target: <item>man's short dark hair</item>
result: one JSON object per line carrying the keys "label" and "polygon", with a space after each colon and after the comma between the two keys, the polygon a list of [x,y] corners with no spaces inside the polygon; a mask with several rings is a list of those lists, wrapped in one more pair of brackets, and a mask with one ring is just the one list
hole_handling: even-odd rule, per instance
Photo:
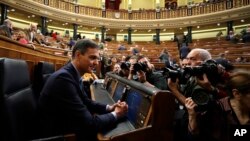
{"label": "man's short dark hair", "polygon": [[87,50],[89,48],[94,48],[98,49],[99,47],[95,42],[90,39],[85,39],[81,40],[77,41],[77,42],[74,47],[72,53],[72,58],[76,57],[75,56],[76,51],[78,50],[82,53],[80,54],[84,54]]}

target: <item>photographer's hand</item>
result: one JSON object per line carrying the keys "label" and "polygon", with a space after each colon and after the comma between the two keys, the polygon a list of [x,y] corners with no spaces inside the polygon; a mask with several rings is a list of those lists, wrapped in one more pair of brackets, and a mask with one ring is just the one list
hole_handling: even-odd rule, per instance
{"label": "photographer's hand", "polygon": [[149,87],[156,87],[154,85],[150,83],[146,80],[146,76],[145,72],[144,72],[141,70],[140,69],[137,73],[138,77],[140,82]]}
{"label": "photographer's hand", "polygon": [[172,93],[178,100],[183,106],[185,103],[185,101],[186,97],[181,93],[180,92],[178,89],[179,85],[178,84],[178,80],[177,78],[176,82],[174,82],[170,79],[172,78],[168,78],[168,86]]}
{"label": "photographer's hand", "polygon": [[188,119],[189,121],[188,126],[188,130],[191,132],[189,133],[196,134],[198,133],[197,120],[196,122],[197,114],[195,111],[195,107],[197,106],[191,98],[192,97],[189,97],[185,99],[185,106],[188,112],[188,116],[189,117]]}
{"label": "photographer's hand", "polygon": [[142,83],[146,82],[147,81],[146,78],[145,72],[144,72],[141,70],[140,69],[137,73],[139,81]]}
{"label": "photographer's hand", "polygon": [[196,117],[197,113],[196,114],[195,107],[198,105],[191,99],[193,98],[189,97],[185,99],[185,106],[188,112],[188,115],[191,117]]}

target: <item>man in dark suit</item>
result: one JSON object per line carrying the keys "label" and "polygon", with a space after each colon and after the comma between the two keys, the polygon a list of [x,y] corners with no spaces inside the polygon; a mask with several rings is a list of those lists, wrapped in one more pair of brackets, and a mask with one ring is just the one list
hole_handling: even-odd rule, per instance
{"label": "man in dark suit", "polygon": [[180,59],[182,59],[186,58],[186,57],[191,50],[188,46],[184,45],[180,48],[179,53],[180,51]]}
{"label": "man in dark suit", "polygon": [[72,133],[76,134],[77,140],[86,141],[92,140],[96,140],[96,136],[97,132],[108,128],[114,126],[117,120],[125,115],[128,109],[127,103],[119,101],[113,105],[106,105],[93,101],[87,97],[84,89],[81,89],[81,83],[79,83],[81,76],[85,73],[91,73],[93,69],[98,64],[99,56],[98,45],[90,40],[85,39],[78,41],[73,49],[72,54],[72,61],[62,68],[50,76],[45,85],[41,93],[39,101],[39,108],[42,125],[46,134],[46,136],[51,135],[56,135],[61,134]]}

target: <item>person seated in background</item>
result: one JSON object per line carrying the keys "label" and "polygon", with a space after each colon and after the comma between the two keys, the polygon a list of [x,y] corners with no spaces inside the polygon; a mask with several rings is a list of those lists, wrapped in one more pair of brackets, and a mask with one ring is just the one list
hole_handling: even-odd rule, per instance
{"label": "person seated in background", "polygon": [[28,39],[27,41],[27,37],[24,31],[19,31],[17,37],[17,41],[22,44],[26,45],[33,48],[34,50],[35,48],[36,47],[32,44],[29,44]]}
{"label": "person seated in background", "polygon": [[126,50],[126,48],[122,43],[118,48],[118,50]]}
{"label": "person seated in background", "polygon": [[242,56],[241,57],[237,57],[235,60],[235,63],[246,63],[247,61],[247,59]]}
{"label": "person seated in background", "polygon": [[246,29],[246,33],[244,34],[242,38],[242,42],[244,43],[248,42],[249,44],[250,40],[250,28],[249,25]]}
{"label": "person seated in background", "polygon": [[226,59],[226,54],[224,53],[220,53],[218,58],[215,59],[216,62],[224,67],[227,72],[228,70],[228,72],[233,70],[234,68],[230,61]]}
{"label": "person seated in background", "polygon": [[232,40],[234,37],[234,33],[231,29],[228,33],[227,38],[226,36],[226,40]]}
{"label": "person seated in background", "polygon": [[140,51],[139,50],[138,45],[135,45],[135,47],[132,47],[131,50],[132,55],[139,55]]}
{"label": "person seated in background", "polygon": [[233,43],[237,43],[239,40],[239,35],[234,33],[235,32],[231,30],[231,32],[230,30],[227,36],[226,35],[226,40],[229,41],[231,41]]}
{"label": "person seated in background", "polygon": [[5,19],[2,25],[0,25],[0,35],[7,36],[5,37],[12,38],[12,32],[13,28],[12,21],[9,19]]}
{"label": "person seated in background", "polygon": [[83,40],[79,40],[74,47],[72,53],[72,60],[66,65],[51,75],[46,82],[41,92],[38,104],[39,113],[39,117],[41,122],[42,133],[46,136],[61,135],[69,133],[72,133],[76,135],[76,140],[79,141],[87,140],[88,141],[92,141],[96,140],[97,132],[105,131],[115,126],[118,120],[127,114],[128,109],[128,105],[124,102],[119,101],[112,105],[108,105],[99,103],[88,98],[86,93],[84,87],[82,87],[82,80],[81,76],[86,73],[92,73],[93,69],[98,65],[99,59],[99,48],[97,44],[91,40],[85,39]]}
{"label": "person seated in background", "polygon": [[19,31],[18,33],[17,40],[19,43],[27,45],[28,43],[26,34],[22,31]]}
{"label": "person seated in background", "polygon": [[29,29],[26,29],[27,35],[29,36],[27,36],[29,44],[33,44],[35,40],[38,44],[42,44],[41,43],[37,38],[37,25],[33,24],[30,24],[30,25]]}
{"label": "person seated in background", "polygon": [[211,101],[209,107],[204,111],[197,111],[197,108],[201,105],[197,105],[191,97],[188,97],[185,101],[185,106],[188,112],[188,129],[190,137],[194,140],[211,141],[211,140],[216,141],[231,141],[235,130],[231,132],[232,130],[229,129],[239,129],[246,128],[244,125],[250,126],[250,102],[249,104],[250,98],[250,75],[249,71],[245,70],[237,70],[233,72],[226,84],[228,88],[228,96],[224,98],[217,100]]}
{"label": "person seated in background", "polygon": [[57,40],[57,35],[58,33],[53,31],[52,29],[51,31],[51,37],[55,40]]}

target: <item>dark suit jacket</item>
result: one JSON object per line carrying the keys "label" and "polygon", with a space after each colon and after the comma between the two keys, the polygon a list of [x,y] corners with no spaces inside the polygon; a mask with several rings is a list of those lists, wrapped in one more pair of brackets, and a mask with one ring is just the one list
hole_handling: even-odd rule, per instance
{"label": "dark suit jacket", "polygon": [[182,59],[186,58],[188,54],[191,50],[190,48],[186,46],[182,46],[180,49],[180,53],[181,59]]}
{"label": "dark suit jacket", "polygon": [[[44,127],[44,131],[46,136],[51,135],[55,135],[69,133],[75,133],[78,139],[83,141],[88,140],[94,140],[98,131],[108,128],[115,123],[116,119],[111,113],[107,113],[106,109],[106,105],[95,102],[85,96],[85,92],[80,89],[79,82],[79,77],[76,70],[71,63],[69,63],[61,69],[50,76],[43,89],[39,101],[39,108],[42,126]],[[97,115],[93,116],[93,113],[98,113],[103,115]]]}

